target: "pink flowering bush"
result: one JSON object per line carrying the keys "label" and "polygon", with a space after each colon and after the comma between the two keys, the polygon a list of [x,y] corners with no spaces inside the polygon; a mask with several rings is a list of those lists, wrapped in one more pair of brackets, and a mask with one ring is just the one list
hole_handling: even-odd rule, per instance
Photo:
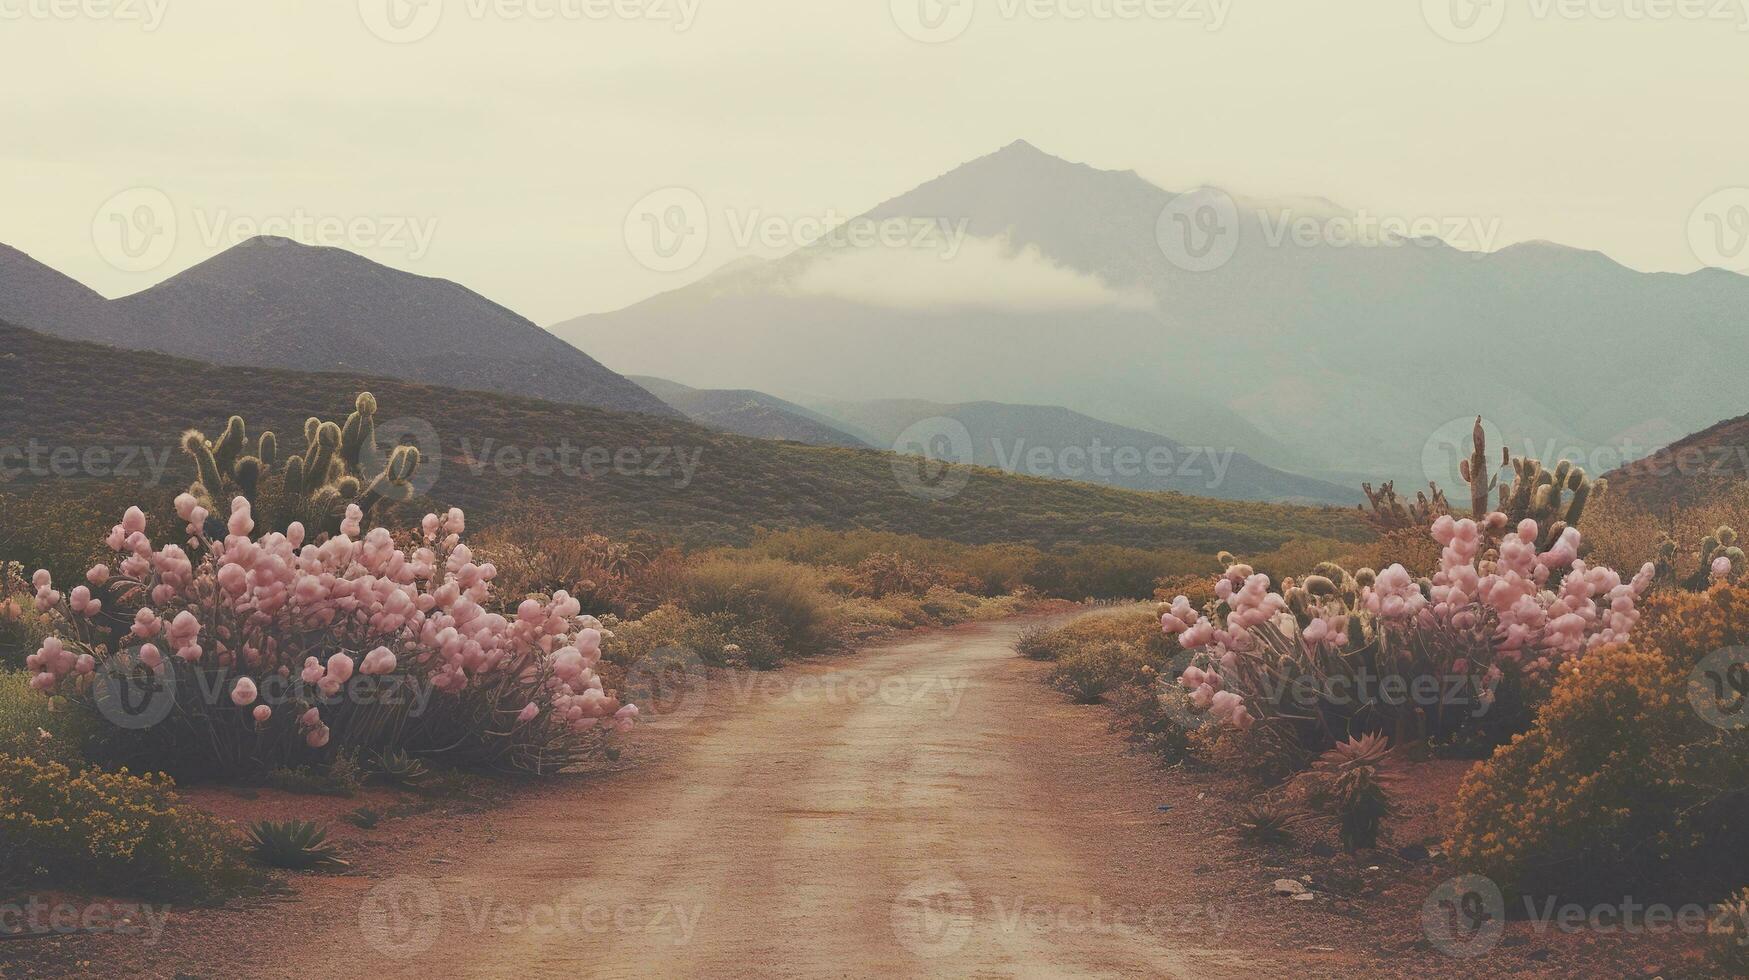
{"label": "pink flowering bush", "polygon": [[512,615],[492,612],[493,565],[476,562],[463,538],[463,512],[426,516],[418,533],[403,544],[384,528],[363,529],[360,508],[349,507],[338,534],[307,542],[302,524],[256,538],[251,506],[243,496],[233,500],[222,539],[208,538],[209,516],[194,496],[183,494],[176,502],[188,536],[184,544],[153,542],[142,510],[131,508],[105,541],[117,558],[90,568],[85,582],[61,590],[43,570],[33,576],[35,610],[52,615],[60,627],[27,661],[32,687],[95,710],[129,737],[122,741],[161,769],[231,774],[328,759],[341,752],[403,750],[448,754],[462,763],[548,772],[575,761],[611,732],[629,728],[638,711],[605,689],[594,671],[604,634],[567,593],[523,601]]}
{"label": "pink flowering bush", "polygon": [[1580,531],[1566,527],[1544,552],[1537,549],[1539,526],[1528,519],[1508,531],[1505,514],[1493,513],[1482,522],[1442,515],[1430,530],[1443,551],[1432,579],[1416,580],[1400,565],[1353,574],[1328,563],[1299,583],[1288,580],[1279,591],[1247,565],[1233,565],[1216,583],[1214,602],[1200,612],[1180,595],[1161,616],[1162,626],[1188,653],[1177,680],[1204,718],[1243,732],[1257,731],[1305,751],[1319,751],[1358,734],[1382,732],[1402,740],[1469,734],[1497,743],[1528,721],[1528,706],[1548,692],[1559,663],[1602,645],[1625,641],[1640,616],[1637,603],[1651,583],[1655,568],[1649,563],[1631,580],[1580,559]]}

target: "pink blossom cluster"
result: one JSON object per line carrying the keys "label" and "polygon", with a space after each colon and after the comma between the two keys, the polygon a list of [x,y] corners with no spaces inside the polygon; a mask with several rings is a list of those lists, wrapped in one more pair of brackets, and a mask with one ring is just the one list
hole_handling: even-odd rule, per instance
{"label": "pink blossom cluster", "polygon": [[[80,695],[83,678],[109,657],[158,673],[170,668],[170,658],[224,679],[230,702],[264,728],[274,708],[257,700],[267,680],[294,677],[329,698],[355,677],[405,675],[450,696],[481,695],[517,725],[541,724],[575,733],[629,729],[639,710],[608,693],[594,670],[602,649],[600,624],[563,590],[549,600],[527,599],[511,617],[491,611],[493,564],[477,562],[461,539],[466,521],[460,509],[422,519],[419,547],[405,549],[381,526],[361,534],[362,512],[349,507],[339,535],[308,543],[301,524],[255,538],[251,506],[243,496],[233,500],[223,540],[205,538],[206,511],[187,493],[177,499],[177,514],[188,523],[189,550],[173,543],[155,547],[140,508],[131,508],[106,539],[119,560],[91,568],[88,581],[63,597],[43,570],[33,577],[39,611],[60,611],[65,628],[28,659],[34,689]],[[300,712],[295,730],[311,748],[326,746],[331,733],[318,706]],[[108,608],[91,590],[100,589],[116,607],[109,619],[132,607],[131,624],[118,643],[100,618]]]}
{"label": "pink blossom cluster", "polygon": [[1390,653],[1421,662],[1446,657],[1439,667],[1483,678],[1484,699],[1507,670],[1532,679],[1546,679],[1563,659],[1627,638],[1639,618],[1638,602],[1651,584],[1655,569],[1649,562],[1628,582],[1613,570],[1580,560],[1581,535],[1568,527],[1546,551],[1537,551],[1539,527],[1529,519],[1508,531],[1506,515],[1495,512],[1482,522],[1441,516],[1430,532],[1442,547],[1440,567],[1425,586],[1399,564],[1388,566],[1360,591],[1354,607],[1335,599],[1308,602],[1303,626],[1283,595],[1271,590],[1268,578],[1243,565],[1232,566],[1216,583],[1217,613],[1206,617],[1179,595],[1161,618],[1163,630],[1199,656],[1178,678],[1194,706],[1239,729],[1249,729],[1268,706],[1256,700],[1258,680],[1285,673],[1273,657],[1295,661],[1293,674],[1328,672],[1350,642],[1350,617],[1359,616],[1364,635]]}

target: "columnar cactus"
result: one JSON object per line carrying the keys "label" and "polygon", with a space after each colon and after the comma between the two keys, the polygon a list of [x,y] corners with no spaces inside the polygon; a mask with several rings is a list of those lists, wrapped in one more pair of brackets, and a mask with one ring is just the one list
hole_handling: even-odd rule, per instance
{"label": "columnar cactus", "polygon": [[1744,551],[1736,546],[1737,534],[1733,528],[1727,525],[1718,528],[1701,542],[1695,570],[1686,576],[1680,575],[1676,568],[1677,543],[1666,536],[1660,545],[1655,565],[1658,584],[1693,591],[1703,591],[1716,581],[1732,577],[1740,572],[1743,566]]}
{"label": "columnar cactus", "polygon": [[222,513],[216,502],[243,495],[265,517],[261,530],[284,530],[295,520],[316,533],[337,533],[349,505],[358,504],[367,519],[382,502],[405,500],[413,495],[411,480],[422,458],[415,446],[395,446],[384,464],[376,440],[376,398],[367,392],[359,394],[344,426],[312,417],[305,421],[303,452],[289,455],[276,475],[279,448],[276,434],[265,431],[251,447],[244,418],[232,415],[218,441],[209,440],[198,429],[185,432],[181,444],[195,464],[198,479],[188,490],[209,513]]}

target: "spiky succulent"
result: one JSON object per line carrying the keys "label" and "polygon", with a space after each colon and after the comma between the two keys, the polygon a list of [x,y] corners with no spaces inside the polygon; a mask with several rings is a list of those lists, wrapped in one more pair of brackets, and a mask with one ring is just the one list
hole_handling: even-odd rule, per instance
{"label": "spiky succulent", "polygon": [[295,870],[306,870],[326,866],[343,866],[347,863],[339,858],[333,846],[327,842],[326,831],[313,821],[261,821],[250,826],[248,836],[251,848],[257,859],[273,867]]}

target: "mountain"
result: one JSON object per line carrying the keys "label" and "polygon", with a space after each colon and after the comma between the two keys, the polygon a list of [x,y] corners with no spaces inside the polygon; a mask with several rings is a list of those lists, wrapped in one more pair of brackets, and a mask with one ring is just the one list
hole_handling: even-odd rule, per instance
{"label": "mountain", "polygon": [[1691,504],[1710,498],[1720,490],[1749,477],[1749,415],[1741,415],[1721,422],[1659,448],[1645,457],[1608,473],[1608,493],[1625,497],[1638,504],[1654,510]]}
{"label": "mountain", "polygon": [[[873,449],[808,446],[725,434],[676,417],[629,413],[356,375],[220,366],[58,338],[0,323],[0,446],[18,447],[26,456],[0,454],[0,481],[7,492],[47,488],[61,513],[86,484],[100,490],[97,477],[147,485],[138,494],[166,501],[195,477],[178,444],[181,432],[191,426],[215,433],[232,412],[241,412],[254,432],[298,433],[309,415],[334,418],[347,412],[357,391],[370,390],[380,403],[379,438],[396,429],[409,435],[425,456],[416,482],[429,497],[488,517],[518,500],[544,504],[559,514],[607,534],[647,533],[687,544],[746,543],[759,528],[864,528],[974,543],[1025,542],[1043,547],[1108,544],[1206,554],[1225,548],[1253,555],[1308,536],[1360,542],[1371,537],[1351,510],[1234,502],[1145,493],[969,469],[958,494],[930,497],[911,492],[921,466]],[[54,454],[73,449],[75,464]],[[32,463],[29,447],[45,447]]]}
{"label": "mountain", "polygon": [[[950,404],[913,400],[817,401],[810,406],[878,445],[931,456],[945,448],[947,458],[1031,476],[1082,481],[1139,490],[1170,492],[1227,499],[1356,505],[1364,499],[1358,490],[1276,470],[1225,447],[1191,447],[1157,434],[1108,423],[1064,408],[987,402]],[[939,446],[927,445],[942,436]]]}
{"label": "mountain", "polygon": [[[396,271],[340,248],[307,246],[282,238],[257,236],[143,291],[110,302],[39,265],[6,277],[0,310],[19,308],[16,321],[71,339],[92,340],[132,349],[157,351],[224,365],[350,372],[622,410],[675,416],[673,408],[525,318],[453,282]],[[19,267],[0,256],[0,271]]]}
{"label": "mountain", "polygon": [[801,406],[761,392],[749,390],[699,389],[652,377],[633,375],[632,380],[696,422],[720,430],[758,438],[798,442],[813,445],[867,447],[868,443],[836,427],[832,422]]}
{"label": "mountain", "polygon": [[62,328],[69,334],[81,333],[88,337],[98,337],[107,332],[111,314],[105,297],[9,245],[0,244],[0,320],[47,329]]}
{"label": "mountain", "polygon": [[[946,173],[854,219],[841,233],[775,260],[739,265],[625,309],[566,321],[551,328],[617,369],[707,386],[721,379],[783,395],[805,386],[849,401],[885,398],[1051,404],[1194,445],[1231,446],[1273,466],[1348,485],[1360,478],[1456,483],[1454,444],[1483,413],[1516,452],[1628,459],[1737,411],[1736,381],[1749,367],[1749,278],[1715,270],[1685,275],[1640,273],[1593,252],[1536,242],[1490,251],[1373,231],[1377,220],[1321,201],[1246,202],[1209,189],[1174,193],[1134,174],[1067,162],[1021,141]],[[884,248],[849,233],[882,226],[911,231],[921,247]],[[1450,239],[1488,245],[1486,217],[1438,223]],[[1358,245],[1341,239],[1343,229],[1369,232]]]}

